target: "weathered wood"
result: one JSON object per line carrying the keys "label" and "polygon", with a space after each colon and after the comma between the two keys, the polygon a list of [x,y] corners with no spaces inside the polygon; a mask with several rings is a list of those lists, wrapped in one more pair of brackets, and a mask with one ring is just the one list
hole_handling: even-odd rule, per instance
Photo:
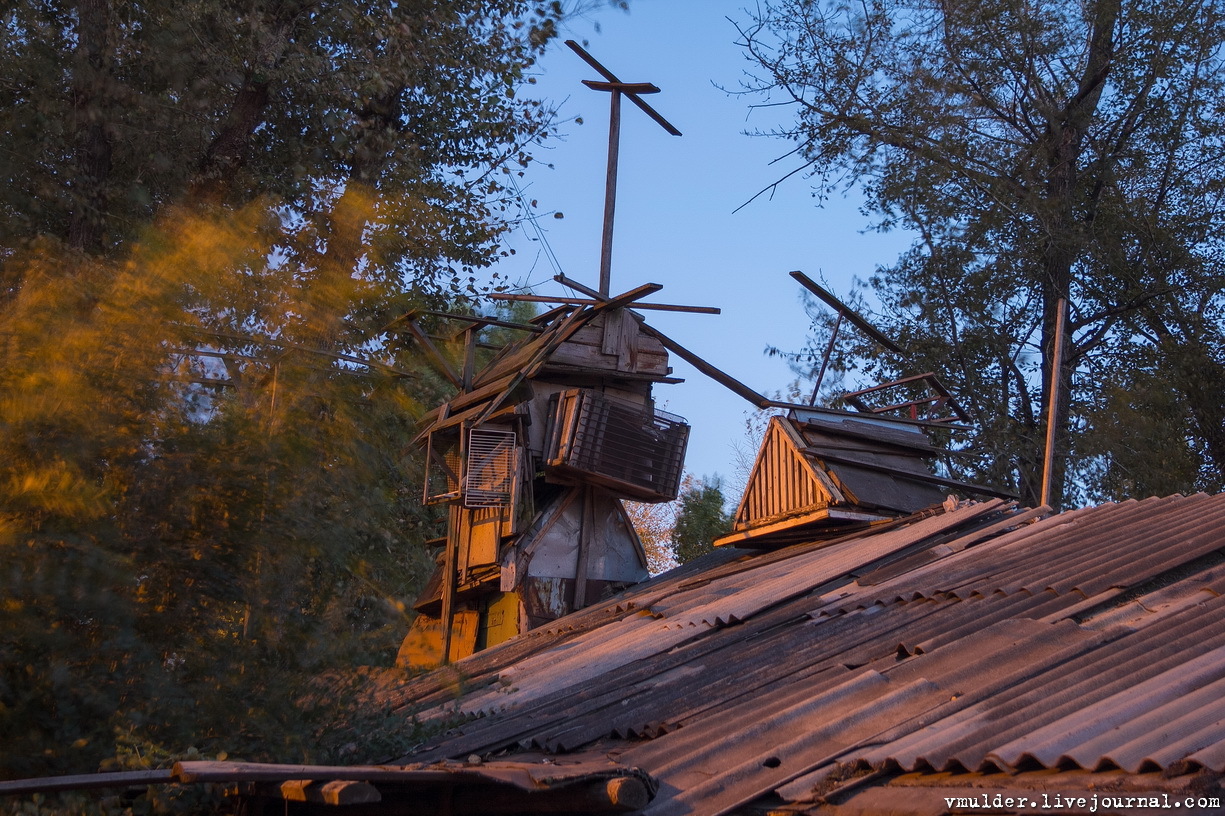
{"label": "weathered wood", "polygon": [[608,92],[615,91],[637,94],[650,94],[659,93],[660,89],[651,83],[604,82],[589,80],[581,80],[582,84],[591,89]]}
{"label": "weathered wood", "polygon": [[458,314],[454,313],[429,310],[422,310],[415,313],[463,321],[480,326],[494,326],[519,330],[535,333],[545,331],[542,327],[534,324],[506,321],[490,317]]}
{"label": "weathered wood", "polygon": [[571,609],[580,609],[586,606],[586,586],[588,574],[588,565],[596,539],[594,508],[594,489],[590,487],[583,487],[579,543],[574,579],[574,594]]}
{"label": "weathered wood", "polygon": [[259,791],[259,795],[270,795],[274,789],[284,801],[308,802],[335,806],[374,803],[381,802],[382,798],[377,788],[366,782],[350,780],[332,780],[322,783],[310,779],[305,780],[288,780],[276,785],[272,783],[264,783],[264,790]]}
{"label": "weathered wood", "polygon": [[[595,305],[603,301],[597,299],[560,296],[529,295],[510,293],[491,293],[486,297],[495,300],[533,302],[538,303],[553,303],[582,306]],[[721,315],[721,309],[717,307],[696,306],[677,304],[653,303],[645,303],[637,302],[633,304],[633,309]]]}
{"label": "weathered wood", "polygon": [[603,219],[599,276],[599,291],[606,296],[610,293],[611,273],[611,262],[615,216],[616,192],[617,184],[622,90],[614,87],[610,89],[610,111],[605,200]]}
{"label": "weathered wood", "polygon": [[788,515],[780,515],[772,520],[757,520],[754,526],[736,530],[714,540],[714,546],[744,546],[746,541],[785,530],[830,519],[830,512],[828,506],[807,512]]}
{"label": "weathered wood", "polygon": [[404,322],[410,333],[426,351],[428,356],[434,361],[439,371],[458,388],[463,388],[463,381],[459,374],[455,372],[451,365],[441,353],[431,340],[411,318]]}
{"label": "weathered wood", "polygon": [[443,664],[449,663],[453,633],[452,629],[455,610],[455,600],[461,530],[462,508],[454,504],[448,507],[449,513],[448,532],[443,566],[442,603],[441,619],[442,623],[442,633],[441,652]]}
{"label": "weathered wood", "polygon": [[699,356],[669,338],[653,327],[643,324],[643,330],[658,339],[670,351],[688,362],[704,374],[760,408],[770,407],[774,402],[714,366]]}
{"label": "weathered wood", "polygon": [[817,479],[789,436],[784,433],[780,419],[774,417],[768,426],[734,520],[735,529],[739,530],[755,526],[766,520],[828,506],[833,496]]}
{"label": "weathered wood", "polygon": [[789,274],[806,289],[837,311],[840,315],[844,315],[849,321],[875,341],[887,349],[896,353],[904,353],[903,349],[879,331],[867,320],[809,278],[797,269]]}
{"label": "weathered wood", "polygon": [[976,484],[937,476],[933,474],[917,474],[912,471],[880,464],[867,463],[861,459],[833,454],[811,447],[808,452],[817,457],[834,462],[868,468],[892,475],[918,481],[923,481],[1005,499],[1018,499],[1020,494],[1000,488]]}
{"label": "weathered wood", "polygon": [[167,769],[86,774],[0,781],[0,795],[18,795],[36,793],[50,793],[59,791],[138,787],[154,784],[165,784],[177,781],[172,771]]}
{"label": "weathered wood", "polygon": [[579,329],[548,358],[547,365],[570,365],[608,372],[613,371],[627,373],[665,376],[670,373],[667,351],[659,340],[640,331],[639,324],[624,312],[613,312],[596,319]]}
{"label": "weathered wood", "polygon": [[[623,84],[615,75],[596,60],[577,43],[573,40],[566,40],[565,44],[589,65],[604,77],[608,82]],[[628,94],[631,101],[671,135],[680,136],[681,132],[677,129],[636,94]]]}
{"label": "weathered wood", "polygon": [[483,401],[509,388],[515,379],[515,374],[511,373],[465,394],[461,394],[449,401],[425,414],[419,422],[426,427],[414,440],[418,442],[424,438],[446,408],[448,415]]}

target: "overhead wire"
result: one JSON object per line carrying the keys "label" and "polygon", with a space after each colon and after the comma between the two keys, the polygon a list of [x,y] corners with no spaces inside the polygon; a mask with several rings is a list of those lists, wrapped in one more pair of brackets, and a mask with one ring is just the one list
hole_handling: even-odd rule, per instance
{"label": "overhead wire", "polygon": [[[529,240],[536,240],[540,243],[542,252],[555,274],[559,275],[564,273],[543,229],[538,222],[539,217],[534,211],[512,172],[510,176],[511,183],[526,213],[525,220],[530,223],[537,237]],[[530,281],[530,271],[528,281],[523,287],[530,290],[533,285]]]}

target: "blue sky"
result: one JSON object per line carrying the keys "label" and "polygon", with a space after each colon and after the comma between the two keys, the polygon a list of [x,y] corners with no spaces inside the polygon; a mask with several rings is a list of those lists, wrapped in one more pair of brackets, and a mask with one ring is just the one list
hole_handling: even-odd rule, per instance
{"label": "blue sky", "polygon": [[[721,316],[646,312],[650,324],[763,394],[783,389],[795,378],[784,362],[764,355],[767,345],[799,350],[809,329],[798,286],[787,273],[797,268],[845,297],[855,277],[867,278],[878,265],[890,263],[907,244],[904,236],[865,232],[871,223],[848,198],[818,203],[803,176],[792,177],[773,194],[734,210],[796,165],[795,159],[770,164],[790,149],[789,142],[744,134],[794,115],[785,107],[749,110],[759,98],[731,95],[719,88],[738,88],[748,67],[730,18],[744,22],[743,0],[632,0],[629,13],[609,9],[571,25],[561,39],[575,39],[624,82],[654,82],[662,91],[645,99],[684,134],[674,138],[626,100],[623,105],[611,287],[613,294],[653,281],[664,289],[647,300],[720,307]],[[584,124],[566,123],[564,138],[537,152],[542,161],[520,183],[546,216],[538,220],[566,276],[597,287],[608,139],[609,95],[587,89],[580,80],[601,78],[558,39],[538,68],[536,94],[561,102],[563,118],[581,117]],[[674,357],[671,365],[685,383],[656,387],[658,405],[692,423],[687,469],[698,476],[722,475],[728,483],[736,481],[734,443],[743,438],[748,403]],[[496,267],[498,273],[538,294],[572,294],[551,279],[555,272],[529,229],[510,238],[517,255]]]}

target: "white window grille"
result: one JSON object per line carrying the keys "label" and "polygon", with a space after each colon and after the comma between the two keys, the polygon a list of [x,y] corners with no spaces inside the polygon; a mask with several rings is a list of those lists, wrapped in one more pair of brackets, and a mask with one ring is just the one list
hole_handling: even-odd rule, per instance
{"label": "white window grille", "polygon": [[473,428],[469,432],[464,479],[464,506],[471,508],[488,507],[506,507],[512,505],[515,476],[517,465],[517,441],[515,432],[482,428]]}

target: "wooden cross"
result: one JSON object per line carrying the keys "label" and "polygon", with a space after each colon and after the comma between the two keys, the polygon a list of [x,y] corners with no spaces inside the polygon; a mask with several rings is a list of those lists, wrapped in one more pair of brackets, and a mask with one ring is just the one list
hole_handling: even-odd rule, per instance
{"label": "wooden cross", "polygon": [[642,99],[640,95],[660,92],[659,88],[650,83],[624,83],[573,40],[567,40],[566,44],[580,57],[605,78],[604,82],[583,80],[583,84],[594,90],[611,92],[611,102],[608,161],[601,255],[599,291],[602,296],[608,297],[610,293],[612,243],[619,145],[620,115],[620,102],[623,94],[672,135],[681,136],[680,132]]}

